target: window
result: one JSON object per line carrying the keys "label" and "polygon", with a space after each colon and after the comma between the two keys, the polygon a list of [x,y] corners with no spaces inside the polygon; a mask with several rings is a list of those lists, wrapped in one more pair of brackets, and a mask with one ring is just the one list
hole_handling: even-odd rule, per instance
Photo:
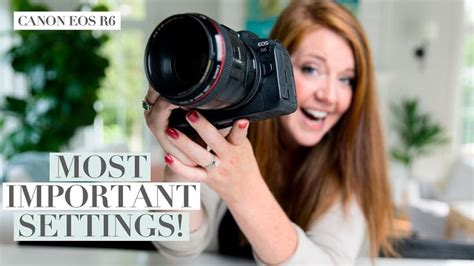
{"label": "window", "polygon": [[113,34],[105,47],[105,51],[110,60],[110,65],[106,72],[106,77],[102,84],[102,90],[100,91],[99,98],[102,104],[100,113],[103,123],[103,140],[105,144],[127,140],[129,145],[140,146],[141,144],[135,141],[141,137],[141,121],[142,111],[137,104],[141,102],[144,87],[142,65],[143,56],[141,47],[143,38],[141,31],[132,29],[124,29],[121,31]]}
{"label": "window", "polygon": [[100,2],[108,6],[109,10],[119,10],[122,14],[122,27],[121,31],[109,32],[110,38],[104,50],[110,61],[110,64],[107,70],[105,79],[102,83],[102,89],[99,95],[100,102],[99,107],[99,128],[103,129],[95,132],[102,132],[101,136],[95,136],[103,138],[102,143],[106,144],[122,142],[120,143],[127,143],[131,150],[142,150],[142,117],[143,113],[140,104],[144,93],[145,79],[143,69],[144,33],[142,29],[145,18],[145,0],[105,0]]}
{"label": "window", "polygon": [[474,144],[474,1],[469,0],[465,0],[466,21],[465,48],[465,62],[463,74],[462,95],[462,144]]}

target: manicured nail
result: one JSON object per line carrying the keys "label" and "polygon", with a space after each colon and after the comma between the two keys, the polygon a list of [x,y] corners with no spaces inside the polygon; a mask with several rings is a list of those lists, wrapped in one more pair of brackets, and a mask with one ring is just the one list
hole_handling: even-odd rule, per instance
{"label": "manicured nail", "polygon": [[171,128],[167,128],[165,131],[165,133],[169,136],[174,139],[177,139],[179,136],[178,132],[175,129]]}
{"label": "manicured nail", "polygon": [[164,158],[166,164],[170,165],[174,163],[172,162],[174,162],[172,157],[170,156],[172,155],[166,155]]}
{"label": "manicured nail", "polygon": [[187,117],[190,121],[194,123],[195,122],[199,119],[199,116],[197,112],[195,111],[190,111],[192,112],[188,112]]}
{"label": "manicured nail", "polygon": [[248,122],[240,122],[238,125],[238,126],[240,129],[244,129],[248,126]]}

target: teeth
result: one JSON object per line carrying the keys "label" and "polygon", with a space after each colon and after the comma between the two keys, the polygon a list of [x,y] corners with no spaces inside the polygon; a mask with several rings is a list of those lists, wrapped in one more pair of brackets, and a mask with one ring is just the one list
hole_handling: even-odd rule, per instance
{"label": "teeth", "polygon": [[316,110],[306,109],[305,109],[307,112],[316,118],[320,118],[320,119],[324,118],[329,114],[326,112]]}

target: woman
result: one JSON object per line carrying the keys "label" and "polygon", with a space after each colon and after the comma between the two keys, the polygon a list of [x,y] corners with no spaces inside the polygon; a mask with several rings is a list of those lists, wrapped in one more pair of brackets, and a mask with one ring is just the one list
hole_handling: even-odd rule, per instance
{"label": "woman", "polygon": [[281,41],[291,54],[299,107],[293,114],[256,123],[249,127],[248,120],[237,120],[228,134],[221,133],[196,111],[188,112],[187,119],[214,153],[195,143],[184,134],[172,128],[167,128],[169,115],[174,106],[159,98],[152,88],[148,91],[146,101],[153,104],[151,110],[145,111],[147,123],[167,154],[164,159],[167,165],[165,180],[172,181],[202,181],[202,209],[191,214],[191,240],[185,243],[157,242],[161,252],[174,256],[190,256],[198,254],[205,249],[218,249],[225,254],[246,254],[245,245],[250,246],[258,263],[275,264],[289,263],[334,264],[354,263],[367,230],[370,238],[372,256],[376,255],[379,249],[391,250],[387,238],[390,228],[392,212],[386,170],[383,142],[376,104],[374,72],[367,40],[359,23],[349,12],[335,3],[328,1],[292,1],[278,19],[270,37]]}

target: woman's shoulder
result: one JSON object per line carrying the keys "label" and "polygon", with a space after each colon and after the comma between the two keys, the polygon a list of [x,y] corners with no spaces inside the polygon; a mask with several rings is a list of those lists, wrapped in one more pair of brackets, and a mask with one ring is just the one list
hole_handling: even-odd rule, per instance
{"label": "woman's shoulder", "polygon": [[336,209],[340,209],[345,213],[349,214],[352,213],[352,214],[357,213],[363,215],[362,209],[359,200],[355,197],[357,196],[352,196],[345,200],[345,201],[340,197],[335,201],[332,207],[332,208]]}
{"label": "woman's shoulder", "polygon": [[344,204],[342,200],[335,201],[331,207],[318,219],[312,222],[305,234],[312,242],[318,246],[323,247],[327,252],[340,259],[348,259],[348,261],[352,261],[358,255],[366,234],[366,222],[361,208],[356,199],[351,199]]}
{"label": "woman's shoulder", "polygon": [[332,227],[337,225],[342,226],[348,226],[356,230],[364,230],[366,225],[365,221],[365,217],[363,212],[361,206],[356,198],[354,197],[349,198],[347,201],[343,201],[339,196],[334,202],[328,209],[326,212],[321,215],[310,224],[309,230],[314,228],[319,229],[322,227],[328,226]]}

